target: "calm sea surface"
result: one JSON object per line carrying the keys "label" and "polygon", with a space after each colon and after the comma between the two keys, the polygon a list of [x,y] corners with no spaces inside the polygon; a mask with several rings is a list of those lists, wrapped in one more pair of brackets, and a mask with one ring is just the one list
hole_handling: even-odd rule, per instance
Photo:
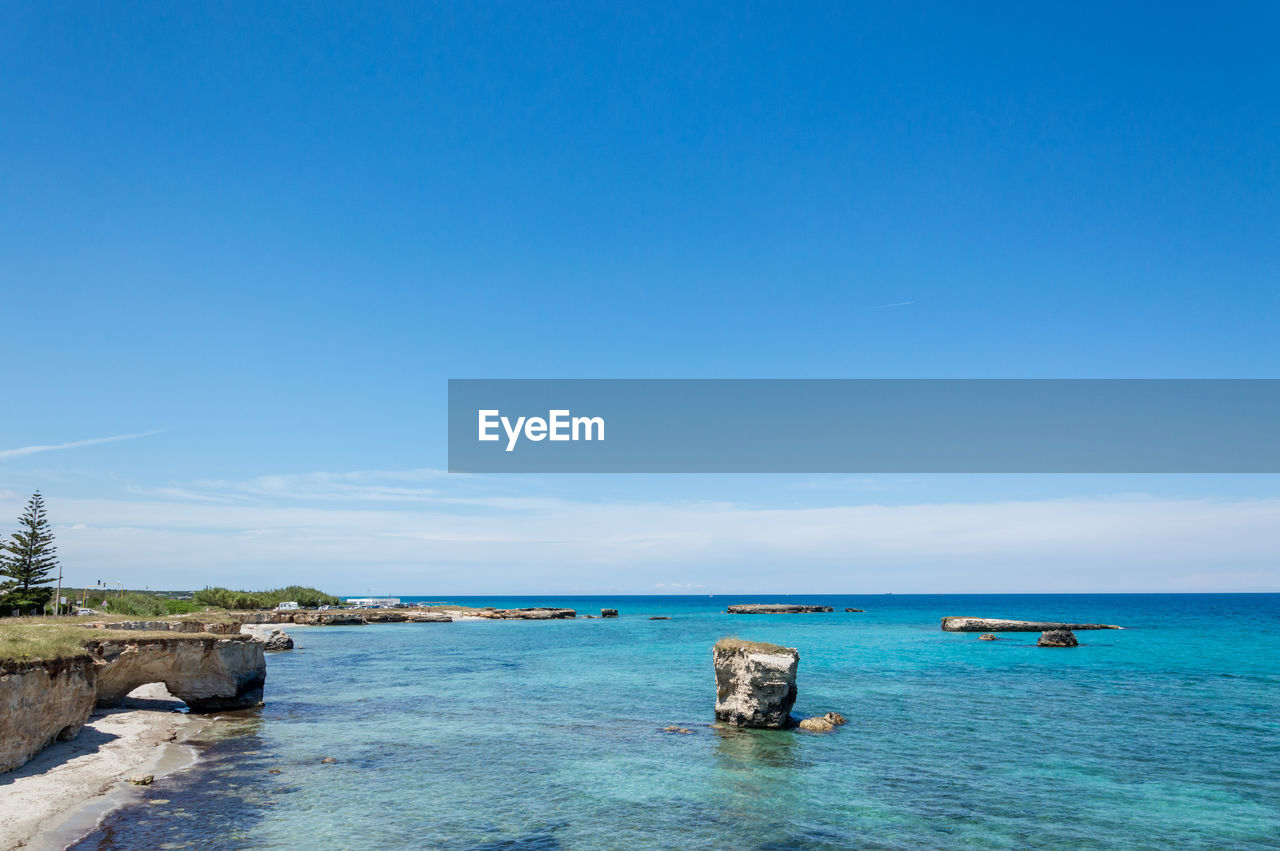
{"label": "calm sea surface", "polygon": [[[758,848],[1280,848],[1280,595],[813,596],[753,597],[452,598],[467,605],[565,605],[593,615],[603,606],[621,609],[620,620],[403,624],[295,629],[299,650],[270,656],[265,706],[208,727],[197,767],[157,781],[138,805],[116,812],[76,848],[290,848],[305,847],[614,848],[663,847]],[[851,722],[831,735],[712,728],[714,694],[710,646],[731,634],[800,648],[798,717],[837,710]],[[1130,630],[1079,633],[1079,649],[1036,648],[1037,634],[1009,634],[995,643],[938,629],[944,614],[1118,623]],[[722,613],[729,602],[788,602],[832,604],[835,614],[735,617]],[[662,733],[671,724],[691,728],[692,736]]]}

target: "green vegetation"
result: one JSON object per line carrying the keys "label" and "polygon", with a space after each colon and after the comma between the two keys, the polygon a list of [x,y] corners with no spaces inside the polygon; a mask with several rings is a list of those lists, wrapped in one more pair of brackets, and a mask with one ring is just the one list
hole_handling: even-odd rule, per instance
{"label": "green vegetation", "polygon": [[113,614],[141,617],[146,616],[152,617],[197,612],[204,608],[191,600],[170,598],[144,592],[130,591],[117,596],[109,596],[98,603],[102,611]]}
{"label": "green vegetation", "polygon": [[50,586],[54,580],[52,573],[58,563],[51,526],[46,516],[42,494],[37,491],[30,499],[24,512],[19,519],[19,530],[12,533],[9,541],[0,544],[0,613],[7,614],[12,608],[22,611],[45,610],[54,592]]}
{"label": "green vegetation", "polygon": [[[165,631],[109,630],[88,628],[91,623],[102,619],[94,616],[64,617],[19,617],[0,622],[0,672],[8,665],[84,657],[88,653],[87,646],[94,641],[117,639],[132,641],[144,638],[159,638],[178,641],[205,640],[216,637],[206,633],[188,633]],[[196,620],[206,623],[232,623],[236,620],[224,612],[179,616],[167,619],[174,620]]]}
{"label": "green vegetation", "polygon": [[315,607],[325,605],[338,605],[341,601],[336,597],[313,588],[298,586],[263,591],[240,591],[217,587],[208,587],[193,594],[192,601],[199,606],[212,606],[231,610],[262,609],[275,608],[280,602],[296,601],[301,607]]}
{"label": "green vegetation", "polygon": [[0,663],[28,662],[78,658],[87,655],[86,642],[96,633],[78,625],[54,625],[28,622],[24,619],[14,621],[0,626]]}

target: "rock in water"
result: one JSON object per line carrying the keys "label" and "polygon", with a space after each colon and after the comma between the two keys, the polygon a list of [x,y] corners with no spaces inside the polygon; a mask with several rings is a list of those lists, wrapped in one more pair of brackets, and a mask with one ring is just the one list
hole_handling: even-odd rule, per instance
{"label": "rock in water", "polygon": [[154,774],[147,774],[145,775],[135,775],[130,777],[129,781],[132,785],[139,786],[148,786],[152,784],[154,780]]}
{"label": "rock in water", "polygon": [[840,726],[847,723],[847,719],[839,713],[833,712],[828,712],[822,717],[835,726]]}
{"label": "rock in water", "polygon": [[282,630],[276,629],[265,638],[264,650],[269,651],[279,651],[290,650],[294,648],[294,642],[292,638]]}
{"label": "rock in water", "polygon": [[834,730],[835,725],[824,717],[814,717],[803,719],[799,724],[800,729],[812,732],[829,732]]}
{"label": "rock in water", "polygon": [[1049,630],[1041,633],[1036,646],[1047,647],[1073,647],[1078,646],[1078,642],[1073,632],[1069,630]]}
{"label": "rock in water", "polygon": [[865,610],[858,608],[845,608],[845,613],[863,613]]}
{"label": "rock in water", "polygon": [[799,658],[798,650],[767,643],[728,638],[718,641],[712,650],[717,690],[715,717],[720,721],[744,727],[780,729],[788,725],[790,711],[796,700],[796,674]]}
{"label": "rock in water", "polygon": [[619,617],[618,609],[611,609],[607,608],[601,610],[600,618],[615,618]]}
{"label": "rock in water", "polygon": [[989,641],[993,641],[997,640],[997,636],[992,633],[984,633],[979,636],[979,640]]}
{"label": "rock in water", "polygon": [[945,631],[994,632],[1038,632],[1052,630],[1084,630],[1123,629],[1119,626],[1102,624],[1042,622],[981,618],[958,616],[948,616],[943,618],[941,628]]}
{"label": "rock in water", "polygon": [[801,604],[739,604],[728,606],[727,610],[728,614],[786,614],[832,612],[833,608],[828,606]]}

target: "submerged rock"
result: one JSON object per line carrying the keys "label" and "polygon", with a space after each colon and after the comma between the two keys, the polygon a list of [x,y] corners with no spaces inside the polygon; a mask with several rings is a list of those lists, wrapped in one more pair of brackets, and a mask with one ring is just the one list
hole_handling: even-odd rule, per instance
{"label": "submerged rock", "polygon": [[1041,633],[1036,646],[1047,647],[1073,647],[1078,646],[1078,641],[1073,632],[1069,630],[1049,630]]}
{"label": "submerged rock", "polygon": [[799,728],[811,732],[829,732],[835,729],[835,725],[824,717],[810,717],[799,722]]}
{"label": "submerged rock", "polygon": [[720,721],[743,727],[781,729],[788,725],[790,711],[796,700],[796,674],[799,658],[798,650],[767,643],[728,638],[718,641],[712,650],[717,692],[714,716]]}
{"label": "submerged rock", "polygon": [[651,616],[647,619],[652,620],[669,620],[672,619],[668,616]]}
{"label": "submerged rock", "polygon": [[845,613],[863,613],[865,610],[858,608],[845,608]]}
{"label": "submerged rock", "polygon": [[979,636],[979,640],[989,641],[993,641],[998,640],[997,636],[992,633],[984,633]]}
{"label": "submerged rock", "polygon": [[663,732],[677,734],[692,734],[694,730],[673,725],[664,727]]}
{"label": "submerged rock", "polygon": [[1050,630],[1088,630],[1123,629],[1119,626],[1102,624],[1084,624],[993,619],[957,616],[948,616],[943,618],[941,628],[945,631],[980,632],[1040,632]]}
{"label": "submerged rock", "polygon": [[795,604],[739,604],[727,606],[727,612],[731,614],[784,614],[834,612],[833,607],[817,605]]}
{"label": "submerged rock", "polygon": [[812,732],[831,732],[836,726],[841,726],[847,723],[847,719],[838,713],[834,712],[829,712],[822,716],[807,718],[800,721],[798,726],[802,729]]}
{"label": "submerged rock", "polygon": [[605,608],[607,609],[601,609],[600,618],[616,618],[620,616],[617,609]]}

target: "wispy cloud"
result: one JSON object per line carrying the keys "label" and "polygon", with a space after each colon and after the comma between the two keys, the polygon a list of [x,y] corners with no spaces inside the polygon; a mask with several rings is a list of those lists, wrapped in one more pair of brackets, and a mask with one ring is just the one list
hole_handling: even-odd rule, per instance
{"label": "wispy cloud", "polygon": [[44,452],[78,448],[102,444],[141,438],[157,434],[164,430],[150,430],[145,432],[92,438],[55,444],[43,444],[0,450],[0,460],[25,456]]}
{"label": "wispy cloud", "polygon": [[883,309],[893,308],[911,305],[915,303],[914,301],[901,301],[903,302],[892,303],[875,306],[869,308],[878,310]]}

